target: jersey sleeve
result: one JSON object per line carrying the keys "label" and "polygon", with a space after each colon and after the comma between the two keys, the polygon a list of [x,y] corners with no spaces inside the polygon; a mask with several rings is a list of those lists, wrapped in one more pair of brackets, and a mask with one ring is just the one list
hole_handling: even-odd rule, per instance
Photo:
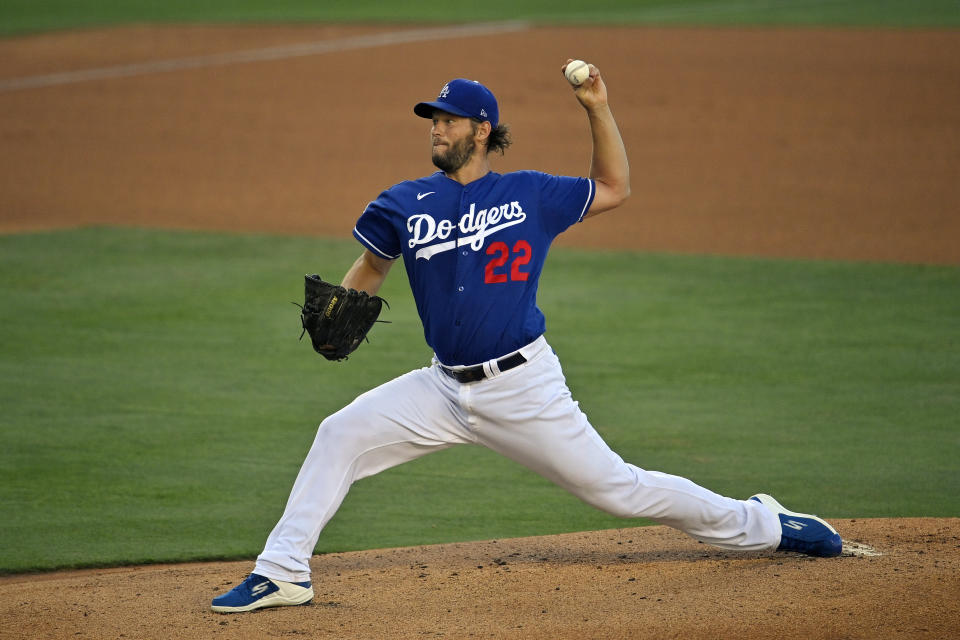
{"label": "jersey sleeve", "polygon": [[400,241],[393,221],[395,208],[391,206],[392,199],[389,190],[384,192],[375,200],[369,203],[359,218],[353,230],[354,237],[369,250],[380,257],[393,260],[400,257],[401,251]]}
{"label": "jersey sleeve", "polygon": [[551,235],[555,236],[583,219],[591,205],[595,194],[595,185],[593,179],[578,177],[558,176],[546,174],[540,174],[540,206],[546,214],[544,218],[546,229]]}

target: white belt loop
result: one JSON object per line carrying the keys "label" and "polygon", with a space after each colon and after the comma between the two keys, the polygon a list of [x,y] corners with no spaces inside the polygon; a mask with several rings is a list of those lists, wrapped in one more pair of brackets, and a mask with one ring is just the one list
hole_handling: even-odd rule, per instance
{"label": "white belt loop", "polygon": [[548,348],[548,344],[544,336],[542,335],[534,341],[520,349],[519,352],[528,361],[532,360],[535,357]]}

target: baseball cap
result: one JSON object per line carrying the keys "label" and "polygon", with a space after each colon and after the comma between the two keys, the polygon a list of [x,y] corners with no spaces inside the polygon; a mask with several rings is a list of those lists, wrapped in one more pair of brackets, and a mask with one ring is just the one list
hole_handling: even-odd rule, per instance
{"label": "baseball cap", "polygon": [[450,81],[444,85],[435,102],[421,102],[414,106],[414,114],[424,118],[432,118],[433,111],[437,109],[461,116],[475,118],[482,121],[489,121],[493,129],[497,127],[499,118],[497,101],[492,92],[483,85],[476,81],[459,78]]}

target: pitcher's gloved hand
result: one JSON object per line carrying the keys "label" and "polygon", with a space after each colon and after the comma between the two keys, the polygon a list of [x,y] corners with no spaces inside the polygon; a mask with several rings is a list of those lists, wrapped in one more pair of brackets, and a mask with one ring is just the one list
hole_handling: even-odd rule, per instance
{"label": "pitcher's gloved hand", "polygon": [[315,351],[329,360],[339,361],[347,358],[361,343],[378,318],[385,300],[354,289],[349,289],[326,282],[318,275],[305,275],[305,301],[301,308],[301,320],[304,333],[309,333]]}

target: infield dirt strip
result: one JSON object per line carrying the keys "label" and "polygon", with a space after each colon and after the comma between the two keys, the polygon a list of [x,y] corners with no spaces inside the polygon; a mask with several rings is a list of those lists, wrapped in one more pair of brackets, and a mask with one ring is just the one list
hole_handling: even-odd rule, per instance
{"label": "infield dirt strip", "polygon": [[[435,95],[448,78],[481,79],[495,91],[516,143],[494,166],[499,171],[528,168],[581,176],[588,170],[589,142],[585,119],[558,70],[567,57],[583,57],[602,68],[630,156],[634,196],[622,209],[572,229],[557,244],[687,252],[959,264],[960,255],[960,35],[958,31],[506,28],[472,36],[358,47],[356,38],[402,31],[409,28],[304,25],[257,27],[139,27],[59,33],[0,40],[0,231],[111,224],[348,236],[363,206],[389,184],[430,172],[426,122],[412,115],[413,103]],[[311,606],[223,616],[208,612],[209,600],[242,579],[252,562],[140,567],[0,578],[0,638],[222,638],[301,637],[362,638],[950,638],[960,629],[960,519],[911,518],[899,520],[833,520],[846,539],[860,544],[861,553],[825,561],[774,554],[731,554],[703,546],[670,529],[655,527],[316,556],[313,561],[316,598]],[[237,53],[332,42],[344,45],[308,55],[230,58]],[[17,86],[15,80],[55,75],[67,82]],[[157,63],[221,55],[216,64]],[[126,68],[135,72],[69,76],[64,73]]]}

